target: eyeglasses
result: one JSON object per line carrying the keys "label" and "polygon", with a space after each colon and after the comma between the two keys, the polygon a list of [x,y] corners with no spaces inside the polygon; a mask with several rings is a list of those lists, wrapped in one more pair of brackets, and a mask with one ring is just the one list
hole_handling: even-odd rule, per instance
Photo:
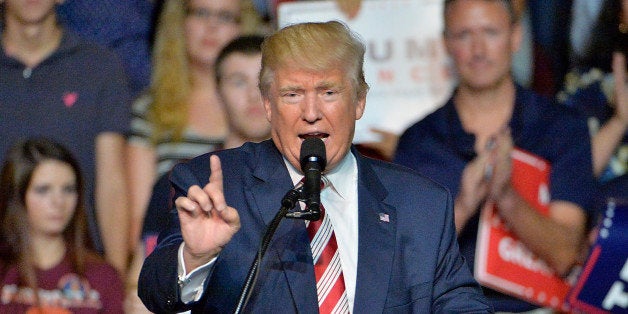
{"label": "eyeglasses", "polygon": [[222,10],[216,11],[211,10],[206,8],[187,8],[187,16],[195,19],[204,21],[206,22],[212,20],[218,23],[223,25],[234,24],[238,24],[240,21],[240,16],[232,12]]}

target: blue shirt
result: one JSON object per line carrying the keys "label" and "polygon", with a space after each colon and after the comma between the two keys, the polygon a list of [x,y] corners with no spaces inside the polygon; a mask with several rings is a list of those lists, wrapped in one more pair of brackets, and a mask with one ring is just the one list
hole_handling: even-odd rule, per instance
{"label": "blue shirt", "polygon": [[133,97],[137,96],[149,86],[151,71],[151,25],[153,18],[153,1],[147,0],[105,0],[91,1],[69,0],[57,7],[57,15],[59,20],[66,28],[87,39],[114,51],[122,62],[126,73],[129,79],[129,91]]}
{"label": "blue shirt", "polygon": [[[590,140],[585,119],[567,107],[561,106],[517,85],[515,104],[512,117],[509,124],[515,146],[524,149],[545,159],[551,163],[550,188],[552,200],[570,201],[590,212],[596,187],[592,172]],[[459,191],[462,172],[467,163],[477,157],[474,149],[475,135],[465,132],[451,97],[445,105],[410,127],[400,137],[394,162],[415,169],[449,188],[455,197]],[[473,268],[479,215],[477,214],[468,221],[458,237],[461,251],[472,269]],[[485,293],[496,311],[514,311],[531,309],[535,306],[485,288]]]}

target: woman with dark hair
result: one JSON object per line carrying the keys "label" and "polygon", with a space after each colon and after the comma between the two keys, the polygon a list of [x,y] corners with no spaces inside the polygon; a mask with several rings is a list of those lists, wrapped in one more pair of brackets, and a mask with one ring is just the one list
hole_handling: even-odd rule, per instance
{"label": "woman with dark hair", "polygon": [[558,94],[558,99],[567,105],[577,108],[587,116],[592,137],[592,156],[594,173],[602,185],[601,201],[605,204],[605,199],[610,196],[628,198],[627,192],[628,188],[626,181],[628,169],[628,88],[626,58],[628,54],[628,0],[605,0],[591,37],[592,41],[584,57],[577,61],[576,66],[565,78],[565,89]]}
{"label": "woman with dark hair", "polygon": [[9,151],[0,176],[0,275],[1,294],[0,313],[29,313],[34,310],[43,313],[122,313],[123,285],[116,270],[93,251],[86,236],[86,214],[83,204],[83,181],[77,161],[63,146],[46,139],[30,139],[16,143]]}

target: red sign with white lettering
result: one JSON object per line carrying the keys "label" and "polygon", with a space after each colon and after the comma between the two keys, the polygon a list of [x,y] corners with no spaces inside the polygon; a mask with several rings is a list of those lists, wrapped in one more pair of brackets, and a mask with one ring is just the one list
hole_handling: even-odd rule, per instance
{"label": "red sign with white lettering", "polygon": [[[489,202],[482,210],[478,235],[478,242],[476,250],[475,277],[483,285],[502,292],[538,305],[567,311],[565,299],[571,287],[569,283],[555,274],[544,262],[527,249],[523,243],[509,229],[499,215],[495,204]],[[549,183],[550,164],[542,158],[521,149],[514,149],[512,155],[512,171],[511,182],[514,188],[524,199],[541,213],[547,216],[550,198]]]}

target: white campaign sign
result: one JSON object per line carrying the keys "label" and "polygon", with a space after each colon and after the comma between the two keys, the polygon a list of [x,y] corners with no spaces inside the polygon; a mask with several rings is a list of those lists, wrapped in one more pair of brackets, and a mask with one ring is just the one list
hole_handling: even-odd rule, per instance
{"label": "white campaign sign", "polygon": [[338,10],[334,1],[299,1],[282,3],[278,10],[278,19],[279,27],[301,22],[340,20],[344,22],[359,35],[367,47],[365,62],[365,79],[370,86],[365,114],[356,125],[355,143],[377,140],[375,135],[368,130],[373,127],[399,134],[409,126],[444,103],[449,95],[453,86],[453,71],[442,42],[442,0],[364,0],[357,16],[350,20]]}

